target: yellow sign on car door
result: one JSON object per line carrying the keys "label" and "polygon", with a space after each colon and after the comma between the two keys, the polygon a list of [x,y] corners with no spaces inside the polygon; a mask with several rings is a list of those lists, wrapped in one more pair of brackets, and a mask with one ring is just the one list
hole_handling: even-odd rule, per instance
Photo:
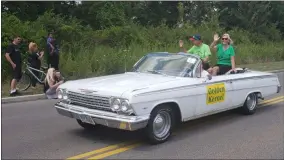
{"label": "yellow sign on car door", "polygon": [[207,105],[209,104],[213,104],[223,102],[225,99],[226,91],[225,84],[223,83],[217,83],[219,84],[215,84],[207,86],[207,99],[206,101]]}

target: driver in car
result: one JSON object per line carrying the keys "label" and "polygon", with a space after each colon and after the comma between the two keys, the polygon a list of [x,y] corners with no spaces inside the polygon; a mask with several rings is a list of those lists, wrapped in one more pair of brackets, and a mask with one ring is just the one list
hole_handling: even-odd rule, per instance
{"label": "driver in car", "polygon": [[185,53],[190,53],[199,55],[202,60],[203,69],[206,70],[208,70],[210,68],[209,61],[209,57],[211,54],[211,53],[210,49],[208,45],[203,43],[200,35],[197,34],[192,36],[188,39],[195,45],[187,51],[183,46],[183,42],[181,39],[179,42],[180,48],[182,48],[183,49]]}

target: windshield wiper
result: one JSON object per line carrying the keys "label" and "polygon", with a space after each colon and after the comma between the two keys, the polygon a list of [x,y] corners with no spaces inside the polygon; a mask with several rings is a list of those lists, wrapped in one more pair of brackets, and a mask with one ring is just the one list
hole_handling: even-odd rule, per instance
{"label": "windshield wiper", "polygon": [[165,74],[157,70],[146,70],[146,72],[148,72],[156,74],[166,75],[168,74]]}
{"label": "windshield wiper", "polygon": [[156,74],[162,74],[162,73],[156,70],[146,70],[146,72],[148,72]]}

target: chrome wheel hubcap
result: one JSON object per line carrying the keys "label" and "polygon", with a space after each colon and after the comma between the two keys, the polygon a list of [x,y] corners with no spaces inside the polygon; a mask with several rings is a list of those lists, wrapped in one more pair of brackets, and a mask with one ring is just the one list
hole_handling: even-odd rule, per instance
{"label": "chrome wheel hubcap", "polygon": [[171,117],[169,113],[165,111],[160,111],[162,112],[158,113],[153,122],[153,129],[155,136],[161,138],[165,136],[169,132],[171,125]]}
{"label": "chrome wheel hubcap", "polygon": [[256,106],[257,102],[257,98],[255,94],[250,94],[247,98],[247,108],[248,106],[249,110],[253,110]]}

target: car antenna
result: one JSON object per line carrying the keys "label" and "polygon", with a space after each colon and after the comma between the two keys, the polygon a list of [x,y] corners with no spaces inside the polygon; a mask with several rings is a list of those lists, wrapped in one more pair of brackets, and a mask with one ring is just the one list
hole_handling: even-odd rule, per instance
{"label": "car antenna", "polygon": [[126,54],[125,57],[125,61],[124,59],[125,67],[125,74],[126,72]]}
{"label": "car antenna", "polygon": [[124,50],[125,54],[124,55],[124,68],[125,66],[124,70],[125,68],[125,74],[127,70],[126,69],[126,54],[127,50]]}

